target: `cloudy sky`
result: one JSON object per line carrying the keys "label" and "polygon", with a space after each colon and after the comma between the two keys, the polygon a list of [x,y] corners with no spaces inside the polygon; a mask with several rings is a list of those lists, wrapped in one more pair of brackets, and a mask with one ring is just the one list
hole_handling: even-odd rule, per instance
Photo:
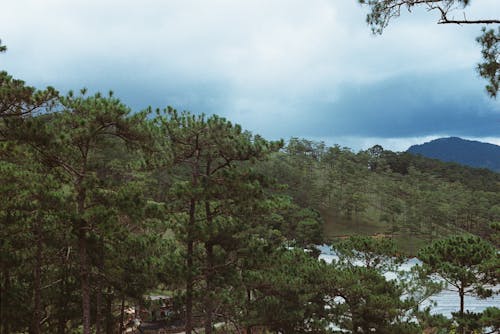
{"label": "cloudy sky", "polygon": [[[134,109],[171,106],[196,113],[219,114],[268,139],[302,137],[350,147],[356,150],[380,144],[389,149],[404,150],[410,145],[442,136],[461,136],[500,144],[500,100],[489,99],[484,91],[485,82],[476,74],[475,67],[480,60],[480,48],[475,41],[481,27],[437,25],[438,14],[419,9],[411,14],[405,13],[388,27],[382,36],[373,36],[365,22],[366,9],[357,4],[357,0],[163,0],[121,1],[91,0],[18,0],[2,3],[0,14],[0,37],[9,50],[0,57],[0,68],[38,87],[52,85],[62,91],[86,87],[91,91],[112,91]],[[500,0],[473,1],[466,14],[468,18],[500,18]]]}

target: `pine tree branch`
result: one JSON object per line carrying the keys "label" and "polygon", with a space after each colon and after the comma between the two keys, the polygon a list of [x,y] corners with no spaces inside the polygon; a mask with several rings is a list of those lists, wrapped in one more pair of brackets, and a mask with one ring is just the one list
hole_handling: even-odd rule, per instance
{"label": "pine tree branch", "polygon": [[500,20],[493,19],[481,20],[466,20],[468,19],[460,20],[456,20],[452,19],[452,20],[446,18],[446,17],[441,19],[438,23],[439,24],[488,24],[500,24]]}

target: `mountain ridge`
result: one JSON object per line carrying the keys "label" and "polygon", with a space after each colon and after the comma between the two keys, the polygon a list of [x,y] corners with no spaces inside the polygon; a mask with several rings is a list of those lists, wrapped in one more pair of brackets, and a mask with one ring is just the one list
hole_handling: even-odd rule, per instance
{"label": "mountain ridge", "polygon": [[413,154],[421,155],[425,157],[436,159],[446,162],[452,162],[476,168],[485,168],[500,173],[500,146],[490,143],[464,139],[457,137],[446,137],[437,139],[418,145],[413,145],[406,151]]}

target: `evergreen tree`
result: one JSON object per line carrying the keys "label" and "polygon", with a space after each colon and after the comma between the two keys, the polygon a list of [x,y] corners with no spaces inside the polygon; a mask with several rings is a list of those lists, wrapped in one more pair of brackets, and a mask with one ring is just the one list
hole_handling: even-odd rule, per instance
{"label": "evergreen tree", "polygon": [[[158,124],[164,131],[164,136],[170,140],[173,159],[182,169],[172,186],[175,209],[179,214],[175,216],[180,224],[177,230],[180,234],[179,238],[186,246],[186,333],[191,333],[193,326],[193,305],[195,288],[195,275],[199,275],[204,284],[203,313],[206,333],[211,333],[213,324],[217,283],[222,278],[218,271],[231,269],[231,254],[235,254],[241,233],[246,227],[242,213],[258,206],[263,194],[261,180],[249,167],[247,163],[261,159],[279,148],[282,144],[278,142],[268,142],[261,138],[242,131],[240,127],[216,116],[207,118],[203,115],[197,116],[185,112],[180,114],[172,108],[168,108],[158,118]],[[197,248],[203,262],[196,269],[195,258]]]}
{"label": "evergreen tree", "polygon": [[69,194],[61,189],[61,183],[47,169],[36,161],[32,152],[28,147],[9,141],[0,144],[0,195],[3,199],[0,205],[1,241],[0,245],[1,259],[0,283],[1,305],[0,309],[2,314],[0,328],[5,331],[23,331],[27,329],[32,333],[41,333],[49,318],[44,316],[53,305],[56,276],[54,272],[54,264],[52,260],[66,244],[52,237],[62,232],[63,226],[62,222],[68,217],[64,214],[65,204]]}
{"label": "evergreen tree", "polygon": [[497,252],[493,246],[479,237],[463,235],[461,236],[455,236],[435,242],[421,250],[418,257],[423,261],[422,271],[428,275],[437,275],[443,279],[447,283],[449,287],[454,288],[458,293],[460,300],[458,317],[463,319],[465,310],[464,299],[465,295],[473,295],[485,298],[490,296],[495,292],[490,288],[498,284],[499,278],[498,268],[500,268],[499,258]]}
{"label": "evergreen tree", "polygon": [[[327,333],[331,320],[329,316],[329,311],[326,307],[327,298],[325,293],[330,271],[324,262],[320,261],[299,249],[290,250],[279,246],[271,252],[267,250],[263,256],[258,256],[259,263],[245,272],[244,279],[245,284],[248,289],[248,296],[241,322],[245,325],[249,334],[254,327],[264,327],[280,333]],[[261,242],[260,248],[257,242],[253,249],[258,254],[266,244]]]}
{"label": "evergreen tree", "polygon": [[113,138],[119,139],[123,145],[133,143],[141,138],[142,134],[140,127],[145,114],[137,114],[132,117],[128,116],[130,110],[110,94],[107,98],[98,94],[87,97],[82,89],[82,96],[76,96],[70,92],[66,97],[59,97],[57,107],[60,111],[28,119],[23,122],[17,133],[17,139],[28,144],[36,150],[40,156],[41,161],[47,166],[57,169],[72,193],[71,200],[73,207],[71,211],[72,230],[76,236],[79,265],[79,275],[81,286],[83,333],[88,334],[91,329],[91,285],[92,265],[89,253],[94,237],[102,232],[102,224],[113,211],[108,210],[107,203],[108,196],[106,186],[99,169],[93,163],[96,156],[102,148],[102,144],[106,139]]}

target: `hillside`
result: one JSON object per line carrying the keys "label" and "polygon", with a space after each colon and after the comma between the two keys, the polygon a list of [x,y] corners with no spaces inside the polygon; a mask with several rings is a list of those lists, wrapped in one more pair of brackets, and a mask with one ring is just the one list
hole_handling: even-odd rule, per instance
{"label": "hillside", "polygon": [[445,162],[453,162],[476,168],[486,168],[500,173],[500,146],[492,144],[462,139],[457,137],[450,137],[448,138],[440,138],[424,144],[411,146],[408,150],[408,152],[421,155],[426,157],[438,159]]}
{"label": "hillside", "polygon": [[492,234],[489,224],[499,219],[500,188],[500,174],[486,169],[478,169],[403,152],[392,152],[376,146],[368,150],[355,153],[348,149],[337,146],[328,147],[321,143],[302,139],[292,138],[284,150],[267,161],[263,169],[266,174],[277,179],[280,184],[287,185],[287,193],[299,206],[311,208],[320,213],[324,221],[324,238],[329,240],[350,235],[380,235],[391,236],[407,253],[413,253],[421,246],[433,240],[450,235],[468,232],[487,238]]}

